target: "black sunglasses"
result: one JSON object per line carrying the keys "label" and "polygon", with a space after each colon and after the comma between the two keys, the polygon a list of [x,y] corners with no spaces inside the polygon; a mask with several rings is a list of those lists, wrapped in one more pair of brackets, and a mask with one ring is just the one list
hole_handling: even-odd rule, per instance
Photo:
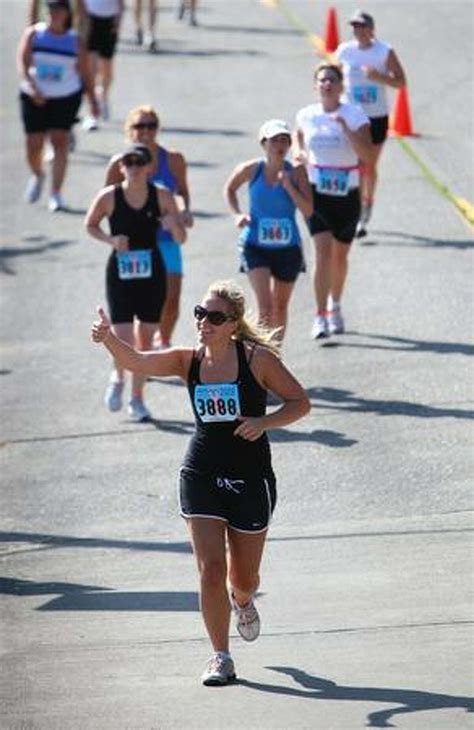
{"label": "black sunglasses", "polygon": [[158,125],[156,122],[139,122],[132,125],[132,129],[139,130],[144,129],[153,130],[157,129]]}
{"label": "black sunglasses", "polygon": [[148,162],[142,158],[140,157],[126,157],[122,159],[122,162],[125,167],[131,167],[133,166],[142,167],[148,164]]}
{"label": "black sunglasses", "polygon": [[221,311],[215,310],[210,311],[200,305],[196,305],[194,308],[194,316],[198,321],[202,321],[207,318],[210,323],[218,326],[223,324],[224,322],[233,320],[235,318],[228,315]]}

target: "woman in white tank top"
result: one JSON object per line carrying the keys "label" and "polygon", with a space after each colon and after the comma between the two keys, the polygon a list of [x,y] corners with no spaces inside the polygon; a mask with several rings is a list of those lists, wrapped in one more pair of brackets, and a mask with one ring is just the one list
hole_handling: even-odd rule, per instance
{"label": "woman in white tank top", "polygon": [[344,100],[362,107],[370,120],[372,141],[375,147],[375,155],[372,163],[364,165],[361,171],[361,195],[362,207],[356,237],[366,236],[366,226],[370,218],[377,179],[377,165],[388,130],[388,107],[386,87],[399,88],[405,85],[405,74],[398,58],[393,49],[387,44],[377,39],[374,34],[375,26],[373,16],[359,10],[354,13],[349,22],[353,29],[354,40],[340,44],[335,54],[343,69],[345,93]]}
{"label": "woman in white tank top", "polygon": [[69,135],[81,102],[82,92],[87,93],[91,113],[98,113],[97,104],[91,79],[88,72],[87,56],[81,40],[75,31],[70,28],[71,12],[68,0],[47,0],[46,22],[30,25],[23,34],[17,52],[17,61],[20,78],[20,105],[26,137],[26,158],[32,174],[25,192],[26,202],[35,203],[40,196],[45,178],[43,167],[43,147],[48,137],[54,151],[52,162],[52,176],[48,207],[53,212],[64,207],[61,192],[66,172]]}

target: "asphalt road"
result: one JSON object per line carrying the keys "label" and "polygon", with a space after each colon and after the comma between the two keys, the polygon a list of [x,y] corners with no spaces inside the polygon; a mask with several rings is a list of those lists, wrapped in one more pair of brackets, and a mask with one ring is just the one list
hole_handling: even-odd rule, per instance
{"label": "asphalt road", "polygon": [[[14,51],[24,23],[27,2],[0,0],[2,22],[1,239],[0,249],[2,376],[0,551],[2,566],[0,613],[2,730],[231,730],[352,730],[369,726],[435,730],[472,728],[472,564],[473,230],[393,139],[385,146],[376,211],[369,238],[354,245],[345,302],[349,333],[321,346],[310,339],[312,302],[309,273],[299,279],[292,304],[285,359],[308,389],[313,409],[307,419],[271,435],[280,496],[263,564],[261,592],[262,634],[256,645],[231,644],[240,681],[226,690],[203,689],[198,680],[209,651],[198,609],[196,573],[184,526],[177,512],[174,480],[193,425],[185,388],[173,379],[149,383],[147,400],[155,417],[149,424],[132,424],[124,413],[109,414],[101,404],[109,366],[105,352],[89,342],[89,328],[97,304],[104,301],[103,281],[106,251],[83,230],[83,213],[103,182],[106,162],[122,146],[122,120],[130,106],[151,102],[161,114],[163,144],[181,150],[188,159],[195,224],[184,252],[186,274],[176,343],[193,342],[192,308],[212,278],[237,277],[251,297],[245,278],[237,273],[236,236],[222,198],[222,184],[235,164],[258,154],[256,132],[265,118],[282,117],[292,123],[296,110],[311,101],[311,71],[318,58],[298,26],[323,35],[326,8],[312,0],[288,0],[283,5],[255,0],[201,0],[198,29],[177,24],[174,3],[160,3],[159,54],[153,57],[133,45],[131,14],[127,13],[117,59],[111,121],[94,135],[79,131],[64,193],[70,212],[49,214],[44,199],[32,207],[21,202],[27,177],[17,105]],[[407,70],[413,126],[422,135],[407,141],[438,182],[473,203],[473,16],[470,2],[398,2],[363,6],[375,15],[380,37],[391,41]],[[341,37],[354,4],[336,3]],[[309,265],[314,257],[308,238],[304,245]]]}

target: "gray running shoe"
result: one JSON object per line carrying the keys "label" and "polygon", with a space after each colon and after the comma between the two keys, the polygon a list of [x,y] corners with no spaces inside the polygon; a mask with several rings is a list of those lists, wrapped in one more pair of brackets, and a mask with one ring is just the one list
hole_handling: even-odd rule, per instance
{"label": "gray running shoe", "polygon": [[218,654],[214,654],[210,659],[201,677],[202,683],[206,686],[223,686],[236,679],[235,667],[232,659],[230,656],[225,658]]}
{"label": "gray running shoe", "polygon": [[231,602],[236,621],[236,628],[241,637],[246,641],[250,642],[256,640],[260,633],[260,617],[252,599],[250,599],[244,607],[240,607],[235,600],[234,596],[231,594]]}
{"label": "gray running shoe", "polygon": [[345,329],[344,320],[340,308],[336,308],[329,312],[328,316],[328,320],[329,332],[332,334],[340,334],[344,333]]}
{"label": "gray running shoe", "polygon": [[111,381],[108,385],[105,394],[104,398],[104,402],[106,406],[110,411],[114,412],[120,410],[122,407],[122,396],[124,385],[124,381]]}
{"label": "gray running shoe", "polygon": [[45,177],[43,173],[39,175],[32,175],[28,182],[27,186],[25,190],[24,197],[25,201],[29,203],[33,203],[37,201],[41,194]]}
{"label": "gray running shoe", "polygon": [[128,407],[128,413],[132,420],[138,422],[142,422],[147,420],[151,418],[151,414],[147,407],[146,407],[141,399],[137,397],[133,397],[129,402]]}
{"label": "gray running shoe", "polygon": [[329,336],[329,331],[328,322],[326,317],[322,315],[317,315],[314,320],[311,332],[312,339],[318,339],[325,338]]}

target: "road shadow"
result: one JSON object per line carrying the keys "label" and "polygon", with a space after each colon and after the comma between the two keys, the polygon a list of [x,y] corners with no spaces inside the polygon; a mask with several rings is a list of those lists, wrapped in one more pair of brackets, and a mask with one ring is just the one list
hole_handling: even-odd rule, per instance
{"label": "road shadow", "polygon": [[37,611],[149,611],[199,611],[199,601],[197,592],[178,591],[174,592],[166,591],[155,592],[139,591],[118,591],[108,588],[69,583],[55,582],[38,582],[19,579],[5,578],[0,578],[0,594],[21,596],[33,596],[57,594],[56,597],[36,608]]}
{"label": "road shadow", "polygon": [[220,24],[212,25],[200,23],[200,27],[207,31],[215,32],[234,33],[241,33],[247,35],[251,34],[256,35],[268,35],[275,36],[294,37],[303,35],[302,31],[296,29],[286,28],[273,28],[253,26],[247,26]]}
{"label": "road shadow", "polygon": [[277,666],[267,666],[266,669],[291,677],[301,688],[255,682],[243,679],[238,680],[238,685],[263,692],[301,698],[326,701],[333,700],[340,702],[386,703],[396,706],[370,712],[367,716],[366,726],[376,728],[397,727],[389,722],[396,715],[405,715],[417,712],[450,709],[460,709],[469,712],[474,712],[474,699],[470,697],[449,695],[401,688],[363,687],[338,685],[333,681],[313,675],[293,667]]}
{"label": "road shadow", "polygon": [[243,49],[210,48],[202,49],[180,49],[172,46],[173,39],[167,38],[166,45],[160,44],[156,53],[150,54],[148,51],[137,46],[123,46],[120,50],[121,54],[128,55],[145,55],[151,58],[167,56],[175,57],[212,59],[220,57],[258,57],[269,55],[265,52],[251,48]]}
{"label": "road shadow", "polygon": [[[406,352],[442,354],[459,354],[469,356],[474,356],[474,345],[466,343],[458,343],[438,341],[420,340],[393,336],[382,334],[348,331],[347,335],[378,341],[370,344],[348,342],[341,340],[337,343],[339,347],[357,348],[364,349],[392,350]],[[385,342],[389,344],[378,344]]]}
{"label": "road shadow", "polygon": [[96,432],[84,432],[43,436],[35,436],[20,438],[5,439],[0,445],[4,446],[18,444],[63,441],[97,438],[115,436],[129,436],[130,433],[142,431],[146,425],[150,425],[159,430],[171,432],[180,435],[191,435],[194,431],[194,423],[185,421],[157,419],[152,417],[145,420],[139,423],[130,419],[124,422],[129,424],[128,428],[115,429]]}
{"label": "road shadow", "polygon": [[[368,234],[367,238],[360,240],[359,245],[367,247],[373,246],[397,247],[401,246],[419,248],[449,249],[466,250],[470,249],[474,247],[474,239],[452,240],[454,239],[440,239],[397,231],[377,230],[371,230]],[[397,239],[393,241],[380,241],[378,237],[393,239]]]}
{"label": "road shadow", "polygon": [[316,443],[333,448],[348,448],[358,443],[357,440],[349,438],[343,433],[330,430],[314,430],[308,433],[293,431],[289,431],[282,429],[272,429],[267,433],[270,442],[290,443],[295,441],[302,442],[309,442]]}
{"label": "road shadow", "polygon": [[166,126],[162,128],[162,133],[180,134],[187,135],[197,135],[233,137],[239,137],[248,136],[246,133],[239,129],[213,128],[191,127],[170,127]]}
{"label": "road shadow", "polygon": [[103,167],[107,166],[112,156],[113,155],[97,152],[92,150],[78,149],[73,154],[72,161],[74,164],[81,165],[95,165]]}
{"label": "road shadow", "polygon": [[[28,237],[24,240],[38,241],[37,245],[31,245],[23,246],[20,241],[18,247],[0,247],[0,272],[9,275],[16,275],[16,271],[10,267],[9,262],[19,257],[41,254],[56,250],[77,243],[77,240],[67,239],[59,239],[49,240],[42,236]],[[43,239],[45,243],[39,243]]]}
{"label": "road shadow", "polygon": [[175,591],[177,592],[114,591],[105,593],[96,592],[72,593],[59,596],[40,606],[36,610],[41,612],[52,611],[102,611],[153,612],[157,611],[182,612],[199,612],[199,601],[197,592]]}
{"label": "road shadow", "polygon": [[199,219],[210,219],[223,218],[227,217],[227,214],[201,210],[192,210],[193,217]]}
{"label": "road shadow", "polygon": [[13,531],[7,532],[3,530],[0,534],[0,543],[10,543],[31,544],[33,549],[61,548],[110,549],[121,549],[133,551],[164,552],[183,554],[192,554],[192,549],[189,542],[162,542],[140,541],[100,538],[89,538],[40,533],[19,532]]}
{"label": "road shadow", "polygon": [[370,413],[381,416],[401,416],[421,418],[452,418],[470,420],[474,419],[474,411],[454,408],[447,408],[421,404],[400,400],[381,400],[358,397],[352,391],[328,387],[313,387],[305,390],[310,399],[313,407],[328,410],[362,413]]}
{"label": "road shadow", "polygon": [[198,160],[192,161],[187,160],[187,166],[190,168],[196,168],[200,169],[203,168],[208,169],[215,168],[219,166],[217,163],[205,161]]}
{"label": "road shadow", "polygon": [[25,596],[30,596],[54,594],[70,594],[97,591],[107,591],[111,589],[101,587],[70,583],[58,582],[39,582],[14,578],[10,578],[0,577],[0,594],[6,595]]}

